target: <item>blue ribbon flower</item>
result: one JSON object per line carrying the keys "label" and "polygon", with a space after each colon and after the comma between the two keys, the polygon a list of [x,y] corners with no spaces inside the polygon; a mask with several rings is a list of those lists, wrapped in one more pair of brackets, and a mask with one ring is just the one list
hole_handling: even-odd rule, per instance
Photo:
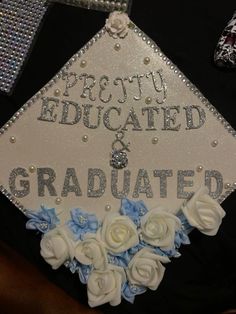
{"label": "blue ribbon flower", "polygon": [[120,214],[128,216],[135,224],[138,228],[140,225],[140,218],[145,215],[148,211],[143,201],[133,201],[126,199],[122,199],[121,202]]}
{"label": "blue ribbon flower", "polygon": [[67,224],[69,228],[73,233],[76,241],[79,240],[83,240],[83,236],[87,233],[96,233],[96,232],[99,227],[99,223],[96,216],[92,214],[89,214],[85,212],[80,209],[73,209],[71,212],[71,218],[72,218]]}
{"label": "blue ribbon flower", "polygon": [[40,232],[45,233],[52,229],[56,227],[56,226],[60,221],[57,217],[56,213],[55,212],[55,208],[49,208],[51,209],[46,208],[43,206],[41,206],[41,210],[37,212],[29,211],[26,212],[26,215],[29,219],[27,223],[26,224],[26,228],[30,230],[39,230]]}
{"label": "blue ribbon flower", "polygon": [[124,299],[125,299],[129,302],[133,304],[135,299],[136,294],[137,295],[143,294],[148,289],[142,286],[133,285],[127,282],[126,282],[123,287],[122,291],[122,295]]}

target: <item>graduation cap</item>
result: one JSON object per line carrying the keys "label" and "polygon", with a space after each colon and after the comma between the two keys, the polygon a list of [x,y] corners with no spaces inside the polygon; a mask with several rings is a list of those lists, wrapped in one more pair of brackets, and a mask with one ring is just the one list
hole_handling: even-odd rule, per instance
{"label": "graduation cap", "polygon": [[[41,208],[54,208],[56,213],[60,218],[60,225],[66,224],[71,215],[80,217],[79,223],[81,228],[89,220],[94,227],[94,214],[101,219],[109,213],[119,212],[121,200],[127,199],[133,204],[145,204],[144,208],[154,209],[159,206],[167,208],[169,212],[175,212],[190,199],[192,195],[202,187],[206,186],[212,199],[220,203],[236,189],[236,173],[235,169],[236,151],[236,132],[216,109],[170,60],[163,53],[158,46],[131,21],[126,14],[114,12],[106,22],[105,26],[78,52],[66,63],[64,67],[3,126],[0,132],[0,190],[21,210],[27,214],[29,209],[33,212]],[[74,211],[76,207],[84,210],[87,214],[81,214],[80,210]],[[83,239],[80,232],[78,239]]]}

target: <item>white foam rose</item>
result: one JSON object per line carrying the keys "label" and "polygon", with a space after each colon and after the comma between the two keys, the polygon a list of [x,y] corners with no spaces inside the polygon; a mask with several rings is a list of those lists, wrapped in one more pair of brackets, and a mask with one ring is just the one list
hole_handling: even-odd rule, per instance
{"label": "white foam rose", "polygon": [[223,217],[225,216],[225,212],[218,202],[211,198],[208,194],[208,189],[205,187],[201,187],[193,196],[188,202],[182,209],[182,210],[190,225],[197,228],[198,230],[207,235],[213,236],[217,233],[220,226],[222,222]]}
{"label": "white foam rose", "polygon": [[142,237],[145,242],[157,247],[164,249],[171,249],[174,245],[175,234],[176,230],[181,229],[181,223],[179,219],[174,215],[163,210],[163,208],[151,209],[146,215],[141,218],[141,231]]}
{"label": "white foam rose", "polygon": [[109,265],[107,269],[102,271],[103,270],[93,270],[88,279],[87,286],[88,302],[91,307],[99,306],[108,302],[113,306],[120,304],[121,300],[121,290],[122,286],[126,279],[126,276],[123,268],[113,265]]}
{"label": "white foam rose", "polygon": [[134,256],[130,262],[126,271],[128,279],[131,284],[144,286],[149,288],[152,290],[156,290],[163,278],[165,270],[165,268],[162,263],[170,262],[169,258],[164,256],[160,256],[154,253],[151,249],[147,248],[143,248]]}
{"label": "white foam rose", "polygon": [[114,253],[120,253],[125,251],[138,244],[139,242],[138,232],[137,231],[136,226],[131,219],[126,216],[122,216],[117,213],[113,213],[107,215],[104,220],[103,223],[100,234],[101,240],[105,243],[108,250]]}
{"label": "white foam rose", "polygon": [[45,234],[42,238],[40,243],[41,251],[40,250],[41,255],[45,260],[47,263],[51,265],[53,269],[55,269],[59,268],[63,263],[69,259],[73,260],[74,254],[74,245],[72,241],[68,236],[67,232],[65,228],[61,227],[62,228],[56,228],[49,232]]}
{"label": "white foam rose", "polygon": [[129,26],[130,20],[127,14],[121,12],[115,11],[110,14],[108,19],[106,21],[105,27],[111,36],[116,39],[117,38],[124,38],[128,33]]}
{"label": "white foam rose", "polygon": [[103,243],[95,238],[95,235],[86,235],[84,240],[81,242],[79,242],[75,249],[75,258],[81,263],[85,265],[93,265],[95,269],[99,269],[104,270],[107,266],[107,256],[105,248]]}

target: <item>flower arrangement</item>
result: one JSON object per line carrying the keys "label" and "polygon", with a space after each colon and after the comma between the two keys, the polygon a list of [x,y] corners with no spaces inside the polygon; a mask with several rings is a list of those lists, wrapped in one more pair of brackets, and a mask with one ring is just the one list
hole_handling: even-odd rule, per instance
{"label": "flower arrangement", "polygon": [[61,226],[54,209],[47,209],[43,206],[39,212],[27,212],[28,220],[26,227],[30,229],[38,230],[43,233],[41,244],[41,255],[54,270],[64,264],[72,272],[78,274],[82,283],[87,284],[88,303],[92,308],[108,302],[114,306],[120,304],[122,297],[133,304],[136,295],[144,293],[147,289],[156,290],[163,278],[165,270],[164,264],[170,262],[170,258],[180,256],[178,250],[181,244],[190,244],[188,233],[195,227],[205,234],[214,236],[218,230],[225,213],[219,204],[208,195],[206,188],[201,188],[179,211],[176,215],[170,213],[161,207],[148,210],[143,201],[134,201],[122,198],[120,212],[107,214],[103,221],[99,221],[95,215],[78,209],[71,210],[71,219]]}

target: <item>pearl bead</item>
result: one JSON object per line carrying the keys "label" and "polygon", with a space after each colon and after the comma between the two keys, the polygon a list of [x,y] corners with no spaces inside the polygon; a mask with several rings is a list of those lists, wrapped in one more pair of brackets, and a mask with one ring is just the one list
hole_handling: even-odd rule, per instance
{"label": "pearl bead", "polygon": [[15,136],[11,136],[9,140],[10,140],[11,143],[15,143],[16,141],[16,140]]}
{"label": "pearl bead", "polygon": [[121,49],[121,45],[118,43],[117,42],[114,46],[114,48],[117,52],[118,51]]}
{"label": "pearl bead", "polygon": [[215,141],[212,141],[211,145],[212,147],[216,147],[218,145],[218,141],[217,140],[213,140]]}
{"label": "pearl bead", "polygon": [[32,166],[29,166],[29,172],[34,173],[36,171],[36,167],[34,165],[30,165]]}
{"label": "pearl bead", "polygon": [[154,137],[152,140],[152,144],[157,144],[158,142],[158,137]]}
{"label": "pearl bead", "polygon": [[56,197],[55,204],[59,205],[60,204],[61,204],[62,199],[58,197],[57,199]]}
{"label": "pearl bead", "polygon": [[143,61],[145,65],[148,65],[150,62],[150,58],[149,57],[145,57]]}
{"label": "pearl bead", "polygon": [[61,92],[59,89],[56,89],[54,92],[54,96],[60,96]]}
{"label": "pearl bead", "polygon": [[236,182],[233,183],[233,188],[235,188],[236,190]]}
{"label": "pearl bead", "polygon": [[111,205],[107,204],[105,207],[105,211],[108,211],[106,212],[111,211]]}
{"label": "pearl bead", "polygon": [[231,186],[231,184],[229,183],[225,183],[224,187],[225,189],[229,189]]}
{"label": "pearl bead", "polygon": [[203,170],[203,166],[202,165],[198,165],[196,169],[197,172],[201,172]]}
{"label": "pearl bead", "polygon": [[85,67],[87,64],[86,60],[82,60],[80,64],[81,67]]}
{"label": "pearl bead", "polygon": [[82,140],[83,142],[87,142],[88,140],[88,135],[83,135]]}
{"label": "pearl bead", "polygon": [[147,104],[150,104],[152,102],[152,98],[151,97],[147,97],[145,100],[146,105]]}

